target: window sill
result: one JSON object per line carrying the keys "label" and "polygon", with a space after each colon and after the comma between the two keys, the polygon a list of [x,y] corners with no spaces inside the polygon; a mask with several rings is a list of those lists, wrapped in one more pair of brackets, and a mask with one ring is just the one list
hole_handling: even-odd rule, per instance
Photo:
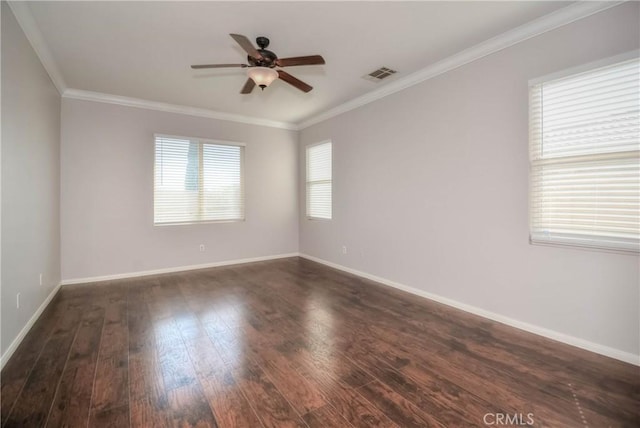
{"label": "window sill", "polygon": [[542,246],[549,247],[562,248],[572,250],[579,250],[593,252],[597,252],[615,254],[631,256],[640,256],[640,250],[615,248],[601,247],[585,245],[573,244],[557,242],[538,241],[529,239],[529,244],[533,246]]}
{"label": "window sill", "polygon": [[208,224],[234,223],[243,222],[247,219],[233,219],[231,220],[212,220],[204,221],[186,222],[154,223],[153,225],[154,227],[175,226],[197,225]]}

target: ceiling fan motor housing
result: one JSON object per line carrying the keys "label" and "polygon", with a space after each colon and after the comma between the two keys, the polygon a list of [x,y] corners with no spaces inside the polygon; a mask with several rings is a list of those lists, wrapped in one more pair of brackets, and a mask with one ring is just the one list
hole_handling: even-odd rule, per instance
{"label": "ceiling fan motor housing", "polygon": [[261,36],[256,38],[256,43],[260,48],[256,50],[259,52],[263,59],[259,60],[254,58],[249,55],[248,57],[248,61],[251,66],[267,67],[271,68],[275,67],[275,62],[277,59],[277,55],[271,51],[266,49],[271,41],[267,37]]}
{"label": "ceiling fan motor housing", "polygon": [[276,66],[275,61],[277,60],[277,56],[272,52],[268,50],[264,49],[259,49],[257,50],[263,58],[261,61],[250,56],[247,57],[248,63],[249,61],[250,66],[254,66],[267,67],[272,68]]}

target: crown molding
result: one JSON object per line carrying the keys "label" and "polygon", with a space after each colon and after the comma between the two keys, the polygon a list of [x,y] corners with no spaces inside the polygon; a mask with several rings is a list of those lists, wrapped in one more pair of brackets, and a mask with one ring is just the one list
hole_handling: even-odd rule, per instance
{"label": "crown molding", "polygon": [[188,115],[236,122],[254,125],[293,130],[299,130],[296,124],[234,114],[199,108],[151,101],[134,98],[68,88],[38,27],[28,7],[28,2],[15,0],[7,2],[20,26],[53,83],[62,97],[66,98],[100,102],[119,105]]}
{"label": "crown molding", "polygon": [[247,124],[261,126],[291,130],[298,130],[297,125],[290,123],[234,114],[199,108],[158,102],[135,98],[82,90],[74,89],[66,89],[61,96],[64,98],[98,102],[145,109],[201,117],[210,118]]}
{"label": "crown molding", "polygon": [[60,94],[62,95],[67,88],[64,80],[54,60],[52,55],[45,42],[28,7],[28,2],[24,1],[7,1],[8,5],[12,11],[18,23],[35,52],[47,73]]}
{"label": "crown molding", "polygon": [[627,1],[578,1],[578,2],[541,17],[478,44],[406,76],[395,80],[380,88],[353,99],[298,123],[298,129],[303,129],[385,97],[472,62],[526,40],[626,2]]}
{"label": "crown molding", "polygon": [[23,31],[60,94],[66,98],[99,102],[188,115],[291,130],[300,130],[370,103],[405,89],[526,40],[626,2],[627,1],[580,1],[508,31],[415,72],[391,82],[380,88],[297,123],[281,122],[205,109],[82,90],[68,88],[31,14],[26,1],[7,1]]}

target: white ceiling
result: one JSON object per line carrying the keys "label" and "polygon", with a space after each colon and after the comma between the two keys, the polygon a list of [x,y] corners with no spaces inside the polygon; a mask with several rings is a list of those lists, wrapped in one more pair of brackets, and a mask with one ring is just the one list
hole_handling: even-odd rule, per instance
{"label": "white ceiling", "polygon": [[[44,42],[67,87],[291,123],[298,123],[426,67],[449,56],[565,6],[571,2],[388,2],[30,2],[28,7]],[[246,79],[246,71],[241,69],[191,70],[190,64],[246,62],[246,55],[228,33],[242,33],[254,41],[256,36],[265,35],[272,41],[269,48],[280,57],[320,54],[326,59],[327,65],[286,68],[288,72],[315,87],[310,93],[304,93],[278,80],[263,92],[256,89],[251,95],[240,95],[240,90]],[[381,65],[398,70],[396,75],[378,83],[361,78]]]}

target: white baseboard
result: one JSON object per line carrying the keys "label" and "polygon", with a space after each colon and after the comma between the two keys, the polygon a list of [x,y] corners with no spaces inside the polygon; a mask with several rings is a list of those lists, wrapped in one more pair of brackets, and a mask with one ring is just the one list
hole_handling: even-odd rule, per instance
{"label": "white baseboard", "polygon": [[0,369],[2,369],[13,354],[32,327],[47,307],[60,288],[62,283],[59,283],[50,293],[38,308],[7,349],[0,359]]}
{"label": "white baseboard", "polygon": [[498,322],[560,342],[635,365],[640,367],[640,356],[583,339],[531,324],[451,299],[380,277],[353,269],[306,254],[300,253],[300,257],[343,271],[416,295]]}
{"label": "white baseboard", "polygon": [[495,321],[532,333],[554,340],[638,366],[640,366],[640,356],[545,328],[534,325],[435,294],[344,266],[302,253],[288,253],[283,254],[225,261],[203,264],[111,275],[67,280],[63,281],[55,287],[33,315],[0,359],[0,368],[4,367],[33,325],[48,305],[62,285],[77,284],[136,277],[230,265],[247,263],[299,256],[328,266],[343,271],[416,295]]}
{"label": "white baseboard", "polygon": [[81,284],[137,277],[185,271],[240,264],[262,261],[292,257],[296,257],[300,254],[296,253],[290,253],[257,257],[222,261],[203,264],[182,266],[152,270],[132,272],[100,276],[70,279],[65,279],[61,281],[61,285]]}

